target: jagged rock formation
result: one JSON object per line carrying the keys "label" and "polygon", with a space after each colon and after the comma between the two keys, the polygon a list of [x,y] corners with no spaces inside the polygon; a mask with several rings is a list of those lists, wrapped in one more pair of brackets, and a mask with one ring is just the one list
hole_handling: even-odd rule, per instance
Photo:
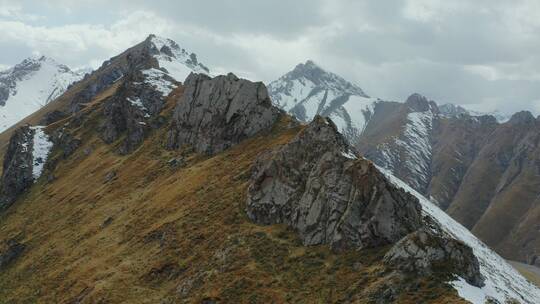
{"label": "jagged rock formation", "polygon": [[34,131],[29,126],[25,126],[16,130],[10,140],[4,159],[1,183],[0,202],[0,211],[7,209],[16,199],[20,195],[32,185],[34,180],[33,175],[33,141]]}
{"label": "jagged rock formation", "polygon": [[268,85],[271,98],[274,104],[304,122],[310,122],[315,115],[330,117],[335,123],[342,134],[349,140],[357,138],[362,132],[373,113],[373,108],[378,100],[371,98],[358,86],[349,82],[337,75],[324,70],[309,59],[306,63],[299,64],[291,71]]}
{"label": "jagged rock formation", "polygon": [[170,150],[186,145],[191,145],[199,153],[213,154],[222,151],[263,130],[267,130],[276,122],[281,112],[272,105],[265,86],[261,83],[254,83],[247,80],[241,79],[230,73],[226,76],[219,76],[212,78],[203,74],[191,74],[185,81],[184,93],[178,101],[174,113],[172,125],[169,132],[167,145]]}
{"label": "jagged rock formation", "polygon": [[[145,82],[145,77],[144,72],[134,70],[122,84],[115,94],[106,101],[103,108],[105,119],[101,127],[103,140],[107,143],[111,143],[115,141],[125,134],[125,138],[119,150],[120,154],[126,154],[132,151],[141,144],[149,130],[153,127],[160,127],[164,120],[159,115],[165,103],[165,98],[169,91],[164,92],[157,90],[149,83]],[[172,85],[175,80],[163,74],[163,79],[167,79]]]}
{"label": "jagged rock formation", "polygon": [[23,244],[22,244],[15,239],[9,239],[4,243],[3,248],[0,248],[0,271],[2,271],[6,268],[18,258],[19,258],[27,247]]}
{"label": "jagged rock formation", "polygon": [[535,229],[540,221],[540,210],[537,206],[540,183],[538,165],[539,122],[529,112],[516,113],[507,123],[498,123],[494,116],[473,116],[460,110],[444,107],[442,114],[436,105],[420,95],[412,95],[405,104],[381,102],[376,105],[374,114],[356,145],[363,154],[380,166],[387,168],[418,191],[430,197],[451,215],[508,258],[524,261],[539,253],[538,246],[540,239]]}
{"label": "jagged rock formation", "polygon": [[427,190],[431,176],[431,168],[434,121],[438,111],[435,103],[418,94],[412,94],[404,104],[392,103],[385,103],[376,106],[374,115],[366,127],[365,131],[355,143],[359,150],[370,160],[389,169],[416,189],[423,193]]}
{"label": "jagged rock formation", "polygon": [[36,111],[61,95],[68,89],[71,84],[82,79],[84,75],[70,70],[67,66],[58,63],[52,59],[43,56],[39,58],[29,58],[24,60],[10,69],[0,72],[0,131],[5,130],[13,125],[22,119]]}
{"label": "jagged rock formation", "polygon": [[149,35],[144,41],[120,54],[104,62],[102,66],[94,73],[88,76],[85,80],[89,80],[77,93],[70,102],[72,111],[76,112],[94,97],[120,79],[133,73],[141,72],[146,76],[144,82],[153,86],[158,90],[166,93],[175,87],[175,82],[181,82],[188,76],[190,72],[209,73],[209,69],[198,61],[194,53],[189,54],[186,50],[181,48],[177,43],[169,39],[158,37],[154,35]]}
{"label": "jagged rock formation", "polygon": [[422,229],[408,235],[393,246],[384,258],[385,262],[392,267],[416,275],[432,275],[436,272],[446,272],[462,277],[470,284],[479,287],[484,286],[484,279],[480,273],[479,263],[471,248],[463,243],[447,236],[443,236],[440,232],[434,232],[426,229]]}
{"label": "jagged rock formation", "polygon": [[337,131],[336,127],[330,120],[317,116],[294,140],[279,150],[263,157],[256,167],[251,182],[247,204],[248,217],[258,223],[263,224],[285,223],[297,229],[305,245],[328,244],[337,249],[370,247],[393,243],[421,226],[420,209],[418,202],[413,196],[400,190],[389,184],[381,173],[367,160],[354,158],[345,140]]}

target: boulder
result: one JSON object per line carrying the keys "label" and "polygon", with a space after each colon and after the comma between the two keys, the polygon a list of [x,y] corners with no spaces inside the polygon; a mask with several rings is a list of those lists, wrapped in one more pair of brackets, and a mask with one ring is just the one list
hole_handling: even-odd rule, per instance
{"label": "boulder", "polygon": [[173,121],[168,136],[167,148],[175,149],[185,145],[192,145],[197,152],[208,154],[218,153],[263,130],[269,130],[279,117],[281,111],[272,106],[267,90],[263,83],[240,79],[231,73],[226,76],[218,76],[212,79],[208,75],[191,73],[185,81],[185,88],[184,93],[178,100],[173,117]]}
{"label": "boulder", "polygon": [[248,191],[247,206],[248,217],[255,222],[264,225],[284,223],[296,229],[305,245],[330,244],[335,250],[378,246],[394,243],[421,226],[421,209],[418,201],[415,197],[391,184],[370,161],[357,157],[330,119],[316,116],[313,121],[290,142],[277,151],[261,156],[255,166]]}
{"label": "boulder", "polygon": [[0,211],[7,209],[16,199],[16,198],[30,187],[33,183],[33,154],[32,156],[34,131],[28,126],[24,126],[14,131],[10,139],[8,147],[4,157],[3,168],[1,180],[0,199]]}
{"label": "boulder", "polygon": [[393,246],[384,258],[384,262],[388,265],[397,269],[416,275],[431,275],[437,272],[443,272],[460,276],[470,284],[479,287],[484,286],[484,279],[480,273],[479,263],[471,248],[463,243],[439,232],[436,232],[425,229],[421,229],[408,235]]}

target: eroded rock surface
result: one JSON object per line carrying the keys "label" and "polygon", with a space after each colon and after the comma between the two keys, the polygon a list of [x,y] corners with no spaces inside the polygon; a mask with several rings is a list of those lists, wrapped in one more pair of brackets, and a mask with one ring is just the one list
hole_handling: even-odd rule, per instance
{"label": "eroded rock surface", "polygon": [[33,165],[33,155],[32,155],[34,131],[27,125],[16,130],[10,139],[9,145],[4,158],[1,184],[0,201],[0,211],[4,210],[10,206],[20,194],[21,194],[32,185],[34,180],[32,171]]}
{"label": "eroded rock surface", "polygon": [[240,79],[231,73],[226,76],[218,76],[212,79],[208,75],[191,73],[185,81],[185,90],[176,107],[171,128],[169,134],[167,146],[170,150],[186,145],[192,145],[196,151],[200,153],[213,154],[224,150],[245,139],[250,137],[263,130],[269,130],[279,117],[281,111],[271,105],[267,90],[263,83]]}
{"label": "eroded rock surface", "polygon": [[484,279],[480,273],[479,263],[471,248],[463,243],[452,238],[443,236],[431,231],[422,229],[408,235],[391,248],[384,258],[385,263],[400,270],[418,275],[429,275],[435,272],[446,272],[458,275],[465,279],[469,283],[475,286],[482,287],[484,284]]}
{"label": "eroded rock surface", "polygon": [[117,94],[111,97],[105,102],[103,110],[105,119],[101,127],[101,136],[106,143],[111,143],[117,140],[124,135],[126,136],[119,149],[120,154],[126,154],[137,148],[144,140],[148,132],[155,123],[156,118],[162,110],[165,103],[165,96],[160,92],[144,81],[145,79],[143,73],[138,70],[125,77],[128,77],[118,90]]}
{"label": "eroded rock surface", "polygon": [[376,246],[394,243],[421,226],[420,204],[416,198],[389,183],[371,162],[361,158],[357,159],[331,120],[318,116],[291,142],[270,155],[263,155],[256,165],[248,192],[247,211],[249,218],[260,224],[271,224],[284,223],[297,229],[305,245],[329,244],[335,249],[360,248]]}

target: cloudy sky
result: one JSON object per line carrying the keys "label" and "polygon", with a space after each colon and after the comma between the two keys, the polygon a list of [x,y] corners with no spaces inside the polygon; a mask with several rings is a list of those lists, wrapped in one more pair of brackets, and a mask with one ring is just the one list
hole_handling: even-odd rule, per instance
{"label": "cloudy sky", "polygon": [[540,0],[401,0],[370,1],[366,0],[243,0],[115,1],[87,0],[11,1],[0,0],[0,69],[17,63],[28,56],[44,54],[75,68],[87,66],[97,67],[106,59],[141,41],[150,33],[172,38],[188,50],[198,54],[199,60],[218,73],[230,71],[253,80],[271,81],[293,68],[297,63],[312,59],[321,66],[358,84],[371,96],[394,100],[403,100],[413,92],[419,92],[440,103],[451,102],[486,111],[498,109],[510,113],[524,108],[540,115]]}

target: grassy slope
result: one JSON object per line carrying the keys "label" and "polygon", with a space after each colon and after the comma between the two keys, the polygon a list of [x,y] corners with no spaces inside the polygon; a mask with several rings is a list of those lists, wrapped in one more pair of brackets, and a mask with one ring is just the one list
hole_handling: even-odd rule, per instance
{"label": "grassy slope", "polygon": [[[54,172],[57,179],[51,183],[41,180],[5,214],[0,217],[0,239],[16,237],[29,246],[24,255],[0,275],[0,303],[93,303],[178,303],[180,299],[198,304],[205,298],[219,299],[225,303],[326,303],[355,298],[358,303],[369,302],[370,295],[383,293],[392,279],[380,263],[385,248],[336,255],[323,246],[306,248],[300,244],[294,233],[279,225],[264,227],[250,223],[243,211],[251,165],[259,153],[288,142],[302,128],[288,129],[286,118],[268,134],[262,134],[212,158],[179,151],[166,151],[161,147],[165,130],[161,130],[149,138],[140,149],[128,156],[119,156],[113,152],[115,147],[103,144],[93,131],[97,125],[99,112],[90,109],[90,120],[77,131],[84,144],[70,158],[61,162]],[[404,293],[399,303],[462,303],[448,287],[430,280],[420,282],[417,290]],[[171,169],[166,161],[183,153],[187,156],[187,167]],[[104,178],[111,170],[116,172],[116,179],[107,183]],[[91,154],[83,153],[90,148]]]}

